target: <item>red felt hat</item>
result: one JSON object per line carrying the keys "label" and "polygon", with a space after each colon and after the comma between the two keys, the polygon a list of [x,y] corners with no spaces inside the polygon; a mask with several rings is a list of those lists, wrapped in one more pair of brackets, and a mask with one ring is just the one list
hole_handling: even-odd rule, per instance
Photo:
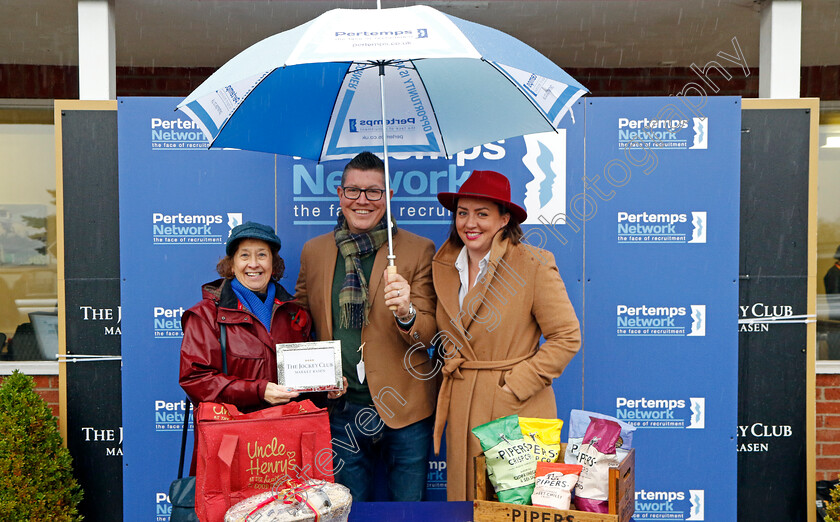
{"label": "red felt hat", "polygon": [[459,189],[457,193],[447,192],[442,192],[437,195],[439,202],[450,211],[455,212],[458,199],[463,197],[489,200],[502,205],[509,210],[513,220],[521,224],[527,217],[527,212],[521,207],[511,202],[510,196],[511,192],[509,180],[502,174],[494,171],[485,171],[475,170]]}

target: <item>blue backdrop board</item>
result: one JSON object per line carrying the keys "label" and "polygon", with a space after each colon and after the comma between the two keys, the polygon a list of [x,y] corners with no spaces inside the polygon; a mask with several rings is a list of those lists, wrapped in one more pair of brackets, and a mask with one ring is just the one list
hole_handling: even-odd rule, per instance
{"label": "blue backdrop board", "polygon": [[123,315],[130,318],[123,326],[123,341],[124,443],[132,449],[124,460],[124,520],[168,520],[171,507],[167,498],[169,484],[176,476],[185,396],[178,384],[178,367],[181,336],[180,317],[184,311],[200,299],[200,284],[216,278],[214,267],[224,250],[223,244],[232,227],[246,219],[274,222],[273,194],[274,172],[272,156],[238,151],[205,151],[198,131],[173,111],[174,99],[132,99],[119,101],[118,114],[121,218],[120,223]]}
{"label": "blue backdrop board", "polygon": [[633,440],[637,449],[636,520],[735,520],[736,499],[735,427],[737,423],[737,318],[733,306],[738,297],[740,98],[708,98],[700,116],[687,112],[687,105],[675,98],[588,99],[586,122],[587,207],[578,215],[587,218],[585,244],[585,325],[584,392],[587,409],[612,415],[637,427]]}
{"label": "blue backdrop board", "polygon": [[[576,103],[561,132],[503,140],[460,153],[451,159],[396,156],[390,160],[394,213],[398,226],[429,237],[440,247],[447,236],[451,215],[436,202],[438,191],[456,191],[473,169],[492,169],[510,177],[514,201],[524,203],[530,217],[523,227],[526,242],[552,251],[584,330],[584,349],[555,383],[559,415],[567,421],[569,409],[583,408],[613,415],[675,415],[680,429],[638,428],[637,487],[676,506],[688,520],[692,493],[716,520],[734,519],[735,471],[734,433],[737,392],[737,316],[723,313],[737,308],[739,99],[708,99],[700,122],[674,115],[680,126],[664,147],[635,143],[641,119],[652,118],[675,98],[651,99],[599,99]],[[173,109],[179,99],[129,98],[119,100],[120,224],[121,258],[125,520],[169,520],[168,485],[175,475],[184,395],[177,384],[181,313],[200,299],[199,285],[216,277],[214,268],[232,226],[249,219],[273,224],[282,240],[287,273],[281,283],[293,292],[303,242],[334,227],[338,205],[336,191],[344,161],[322,163],[261,153],[203,150],[202,134]],[[672,322],[684,335],[634,337],[618,333],[614,323],[625,319]],[[442,455],[430,461],[428,499],[445,500],[445,460]],[[627,228],[620,225],[665,225],[643,221],[645,215],[668,214],[666,240],[653,241],[651,228]],[[642,307],[677,309],[674,316],[648,316]],[[716,486],[701,464],[715,461]],[[651,400],[671,407],[658,409],[647,406]],[[615,312],[621,306],[634,309],[634,314]],[[648,239],[620,240],[624,235]]]}

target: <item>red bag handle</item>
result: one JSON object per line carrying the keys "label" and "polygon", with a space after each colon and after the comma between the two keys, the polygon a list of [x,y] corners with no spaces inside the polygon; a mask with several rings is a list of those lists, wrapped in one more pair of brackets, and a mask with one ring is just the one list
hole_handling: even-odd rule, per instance
{"label": "red bag handle", "polygon": [[305,480],[314,478],[318,478],[320,473],[314,468],[314,461],[316,449],[316,440],[317,434],[314,432],[303,432],[301,435],[301,460],[300,465],[301,479]]}
{"label": "red bag handle", "polygon": [[220,471],[220,477],[223,492],[229,503],[234,487],[231,481],[232,471],[232,465],[239,439],[238,435],[226,434],[222,437],[219,448],[218,453],[219,460],[222,464]]}

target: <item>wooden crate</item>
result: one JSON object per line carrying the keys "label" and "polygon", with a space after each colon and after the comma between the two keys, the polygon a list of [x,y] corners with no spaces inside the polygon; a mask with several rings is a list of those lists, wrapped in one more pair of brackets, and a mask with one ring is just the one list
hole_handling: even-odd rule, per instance
{"label": "wooden crate", "polygon": [[[635,452],[633,448],[618,467],[610,469],[609,478],[609,514],[592,513],[575,510],[561,510],[534,506],[503,503],[493,500],[495,492],[487,474],[484,455],[475,458],[475,487],[474,522],[629,522],[634,512],[635,490]],[[561,453],[561,457],[565,452],[565,443]]]}

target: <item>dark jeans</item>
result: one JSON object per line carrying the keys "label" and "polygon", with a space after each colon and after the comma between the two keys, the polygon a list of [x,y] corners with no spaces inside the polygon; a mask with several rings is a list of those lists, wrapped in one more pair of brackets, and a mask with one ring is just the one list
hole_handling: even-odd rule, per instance
{"label": "dark jeans", "polygon": [[[330,425],[333,441],[335,478],[337,482],[349,488],[354,501],[374,501],[374,488],[377,483],[387,483],[390,501],[421,501],[424,494],[428,469],[428,454],[433,428],[431,417],[399,429],[393,429],[384,424],[373,406],[366,406],[341,400],[331,406]],[[377,478],[375,472],[380,458],[386,471],[386,481]]]}

